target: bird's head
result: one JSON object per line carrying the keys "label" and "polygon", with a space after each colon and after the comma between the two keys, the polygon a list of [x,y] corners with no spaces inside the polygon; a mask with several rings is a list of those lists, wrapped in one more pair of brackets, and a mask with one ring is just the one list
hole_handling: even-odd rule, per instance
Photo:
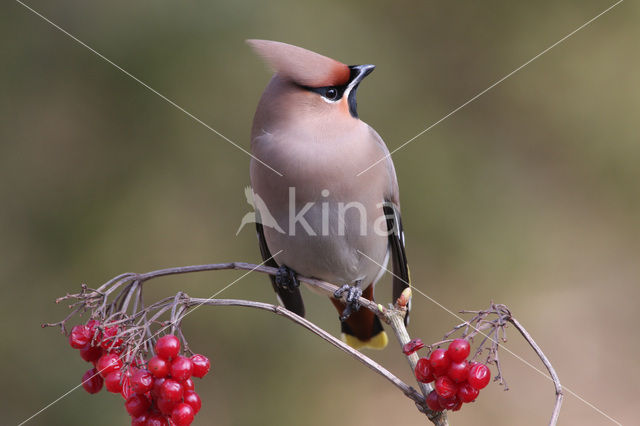
{"label": "bird's head", "polygon": [[281,42],[262,40],[247,40],[248,44],[255,50],[276,73],[266,90],[261,103],[266,107],[272,109],[282,109],[302,115],[316,115],[358,118],[356,96],[357,87],[363,79],[374,70],[375,65],[358,65],[348,66],[338,61],[308,50]]}

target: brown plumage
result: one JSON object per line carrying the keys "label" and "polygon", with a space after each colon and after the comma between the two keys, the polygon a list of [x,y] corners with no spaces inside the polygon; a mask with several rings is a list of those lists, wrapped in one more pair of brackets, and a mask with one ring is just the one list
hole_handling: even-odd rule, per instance
{"label": "brown plumage", "polygon": [[335,86],[346,84],[350,75],[350,71],[347,65],[317,53],[295,46],[280,42],[273,41],[252,39],[246,41],[273,69],[282,76],[288,77],[299,85],[312,87]]}
{"label": "brown plumage", "polygon": [[[348,66],[334,60],[298,47],[272,41],[250,40],[250,44],[276,72],[262,95],[255,114],[252,131],[251,150],[254,156],[280,172],[281,177],[256,160],[251,161],[251,181],[254,192],[261,198],[278,226],[274,227],[258,224],[258,237],[263,258],[268,260],[273,253],[280,253],[267,263],[272,266],[285,266],[299,274],[362,290],[362,296],[373,301],[375,284],[383,274],[385,266],[391,256],[394,273],[392,296],[396,299],[409,282],[399,210],[399,191],[394,167],[390,157],[381,162],[377,161],[389,153],[378,133],[357,117],[355,96],[358,85],[373,69],[372,65]],[[346,342],[357,348],[365,346],[380,348],[386,346],[387,338],[377,317],[365,309],[361,309],[342,322],[342,331]],[[284,289],[273,280],[274,287],[285,307],[301,315],[305,313],[300,291]],[[304,210],[305,224],[291,220],[290,201],[292,188],[295,192],[294,215]],[[343,301],[331,298],[334,305],[341,314],[347,305]],[[354,210],[340,212],[340,208],[351,203],[355,206]],[[356,176],[376,162],[366,173]]]}

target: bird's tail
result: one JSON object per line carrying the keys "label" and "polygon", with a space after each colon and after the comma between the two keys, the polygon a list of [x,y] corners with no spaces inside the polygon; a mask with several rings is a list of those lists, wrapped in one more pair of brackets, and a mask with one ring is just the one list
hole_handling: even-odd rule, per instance
{"label": "bird's tail", "polygon": [[[382,326],[380,319],[372,312],[366,308],[362,308],[357,311],[352,313],[347,320],[341,322],[342,340],[355,349],[367,348],[376,349],[384,349],[388,343],[388,337]],[[346,306],[342,300],[334,298],[330,298],[340,315],[343,312]],[[371,285],[363,291],[362,297],[373,301],[373,285]]]}

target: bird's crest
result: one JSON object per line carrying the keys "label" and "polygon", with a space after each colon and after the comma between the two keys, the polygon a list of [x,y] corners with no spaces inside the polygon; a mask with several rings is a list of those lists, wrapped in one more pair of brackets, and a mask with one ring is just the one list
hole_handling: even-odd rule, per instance
{"label": "bird's crest", "polygon": [[349,80],[350,70],[348,66],[340,62],[306,49],[281,42],[251,39],[246,41],[257,54],[262,57],[269,66],[280,75],[288,77],[296,83],[304,86],[315,87],[338,86],[346,84]]}

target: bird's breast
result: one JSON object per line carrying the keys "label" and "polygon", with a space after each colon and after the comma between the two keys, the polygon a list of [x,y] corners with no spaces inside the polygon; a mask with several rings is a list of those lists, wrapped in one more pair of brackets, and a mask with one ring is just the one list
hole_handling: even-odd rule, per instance
{"label": "bird's breast", "polygon": [[331,138],[321,135],[301,134],[271,135],[253,144],[253,154],[284,175],[278,175],[256,161],[252,161],[251,172],[252,187],[260,201],[255,207],[263,206],[263,212],[259,212],[263,222],[266,217],[276,222],[278,227],[264,227],[266,243],[272,253],[280,252],[275,259],[280,264],[285,264],[299,273],[336,283],[352,283],[359,280],[371,282],[376,278],[387,253],[386,225],[381,204],[384,200],[385,177],[374,173],[357,177],[358,173],[378,159],[381,154],[376,145],[357,134]]}

